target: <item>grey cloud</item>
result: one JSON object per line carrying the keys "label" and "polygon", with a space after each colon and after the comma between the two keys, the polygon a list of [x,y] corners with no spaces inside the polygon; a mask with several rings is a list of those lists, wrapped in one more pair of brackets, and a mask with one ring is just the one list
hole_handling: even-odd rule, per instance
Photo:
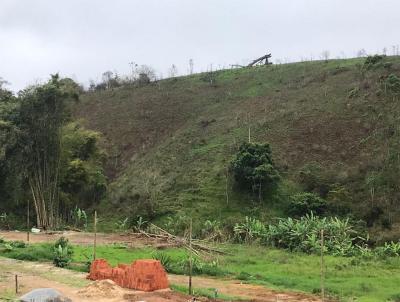
{"label": "grey cloud", "polygon": [[400,4],[398,0],[227,0],[115,0],[111,1],[99,0],[1,0],[0,5],[0,76],[10,81],[14,90],[20,89],[37,79],[47,78],[50,73],[58,72],[68,76],[76,75],[78,81],[87,82],[88,78],[96,79],[104,70],[116,70],[125,74],[129,72],[129,62],[134,61],[140,64],[150,64],[165,75],[170,64],[176,64],[180,73],[186,72],[189,58],[194,58],[195,71],[206,70],[210,64],[214,66],[240,63],[271,50],[275,59],[289,58],[293,60],[312,56],[317,59],[320,53],[327,48],[334,57],[344,53],[348,56],[354,56],[357,50],[363,48],[372,53],[400,43],[398,33]]}

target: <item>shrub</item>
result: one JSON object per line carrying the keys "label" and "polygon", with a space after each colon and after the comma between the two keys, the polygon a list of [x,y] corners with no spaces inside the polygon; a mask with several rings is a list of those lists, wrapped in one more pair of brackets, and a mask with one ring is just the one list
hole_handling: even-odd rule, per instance
{"label": "shrub", "polygon": [[203,74],[200,78],[200,80],[204,82],[209,83],[210,86],[216,86],[216,72],[211,71]]}
{"label": "shrub", "polygon": [[392,242],[385,242],[383,246],[377,247],[374,251],[377,256],[384,257],[396,257],[400,256],[400,242],[396,242],[390,241]]}
{"label": "shrub", "polygon": [[221,242],[225,239],[225,235],[221,229],[221,225],[219,221],[213,220],[206,220],[203,225],[201,232],[202,237],[207,239],[209,240]]}
{"label": "shrub", "polygon": [[4,245],[4,249],[6,252],[10,252],[14,249],[12,245],[9,243],[5,243]]}
{"label": "shrub", "polygon": [[134,226],[134,230],[135,229],[140,232],[141,231],[146,228],[147,224],[148,226],[148,221],[144,220],[142,216],[139,216],[136,221]]}
{"label": "shrub", "polygon": [[116,229],[120,231],[127,231],[128,227],[129,218],[124,218],[126,219],[121,219],[115,222],[114,224]]}
{"label": "shrub", "polygon": [[[195,275],[200,275],[221,276],[226,274],[219,266],[218,261],[204,262],[202,260],[197,257],[193,257],[195,258],[192,258],[192,273]],[[189,259],[187,258],[180,261],[180,267],[182,272],[187,273],[189,270]]]}
{"label": "shrub", "polygon": [[318,214],[322,214],[326,211],[327,207],[327,201],[313,193],[302,192],[291,196],[290,201],[290,207],[288,212],[292,215],[298,216],[302,216],[311,212]]}
{"label": "shrub", "polygon": [[151,81],[150,77],[145,73],[140,73],[137,80],[136,81],[137,84],[141,86],[143,86],[149,84]]}
{"label": "shrub", "polygon": [[172,272],[173,270],[173,262],[171,257],[165,253],[164,252],[156,251],[153,255],[153,259],[159,260],[160,262],[167,272]]}
{"label": "shrub", "polygon": [[72,246],[69,245],[69,242],[67,238],[63,237],[60,237],[55,243],[53,249],[53,261],[54,265],[58,267],[63,267],[61,268],[68,266],[72,260],[73,250]]}
{"label": "shrub", "polygon": [[259,239],[263,238],[266,234],[266,228],[264,224],[260,221],[254,218],[246,217],[244,222],[235,224],[234,229],[234,237],[237,242],[242,242],[251,243],[258,239]]}
{"label": "shrub", "polygon": [[253,190],[253,191],[271,188],[275,186],[280,178],[279,174],[272,160],[271,150],[269,144],[251,143],[246,142],[241,145],[235,158],[231,163],[231,167],[234,173],[235,179],[240,186]]}
{"label": "shrub", "polygon": [[364,68],[369,69],[371,69],[373,67],[377,67],[378,63],[381,63],[385,57],[384,55],[374,55],[372,56],[368,56],[365,60],[364,64]]}
{"label": "shrub", "polygon": [[235,277],[239,280],[247,281],[251,279],[252,277],[252,275],[246,272],[242,272],[244,271],[241,272]]}
{"label": "shrub", "polygon": [[14,248],[24,248],[28,245],[25,242],[21,241],[14,241],[10,242],[10,245]]}
{"label": "shrub", "polygon": [[177,215],[173,217],[169,216],[166,221],[163,228],[172,234],[177,235],[184,235],[185,231],[189,228],[190,219],[187,215],[178,214]]}
{"label": "shrub", "polygon": [[385,80],[384,82],[385,90],[394,94],[400,94],[400,78],[398,77],[394,74],[390,74]]}
{"label": "shrub", "polygon": [[317,253],[321,251],[320,240],[320,232],[324,229],[324,247],[326,252],[333,255],[348,256],[354,255],[357,252],[354,244],[358,241],[364,242],[365,240],[361,238],[350,223],[348,219],[340,219],[335,217],[323,218],[311,214],[297,219],[287,218],[279,220],[277,224],[268,225],[262,241],[263,244],[286,249],[292,251],[296,251],[308,253]]}
{"label": "shrub", "polygon": [[393,64],[391,62],[387,62],[383,64],[383,67],[388,70],[390,70],[391,69]]}
{"label": "shrub", "polygon": [[86,231],[88,222],[86,211],[82,209],[81,209],[76,206],[74,210],[71,211],[71,215],[74,221],[74,227],[76,228],[83,227]]}

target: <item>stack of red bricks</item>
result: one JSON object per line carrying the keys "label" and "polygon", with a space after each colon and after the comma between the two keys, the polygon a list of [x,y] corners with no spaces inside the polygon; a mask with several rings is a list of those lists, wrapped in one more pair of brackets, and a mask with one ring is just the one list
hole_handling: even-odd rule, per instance
{"label": "stack of red bricks", "polygon": [[110,279],[120,286],[126,288],[144,291],[151,291],[168,288],[169,286],[167,275],[159,260],[136,260],[130,265],[120,264],[114,268],[110,266],[106,260],[102,259],[98,259],[92,262],[88,279],[95,280],[99,280]]}

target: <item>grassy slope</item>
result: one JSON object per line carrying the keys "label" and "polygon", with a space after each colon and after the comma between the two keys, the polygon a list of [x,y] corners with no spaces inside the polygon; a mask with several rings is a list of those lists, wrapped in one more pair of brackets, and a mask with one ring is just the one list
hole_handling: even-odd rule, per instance
{"label": "grassy slope", "polygon": [[[329,184],[335,183],[343,194],[332,198],[344,200],[362,214],[369,205],[370,191],[365,185],[365,176],[372,171],[378,171],[387,158],[391,140],[397,139],[399,105],[396,99],[378,94],[381,89],[379,78],[390,73],[400,74],[400,58],[390,57],[385,60],[393,63],[390,70],[382,67],[369,71],[362,77],[360,70],[363,59],[335,60],[327,62],[311,62],[221,71],[215,73],[215,85],[210,85],[204,74],[165,80],[142,88],[124,87],[109,91],[86,94],[77,111],[77,117],[84,119],[87,126],[103,133],[109,154],[108,169],[112,182],[107,200],[114,207],[113,215],[124,216],[134,215],[139,203],[148,198],[158,201],[156,209],[158,215],[169,213],[182,213],[202,219],[210,218],[235,220],[238,216],[255,215],[266,218],[282,214],[282,207],[268,197],[261,206],[249,196],[233,190],[231,176],[228,181],[229,203],[225,202],[226,168],[239,144],[247,139],[250,124],[252,141],[271,142],[274,157],[285,179],[278,194],[280,202],[284,202],[286,194],[300,189],[296,182],[296,175],[305,164],[319,163]],[[391,193],[381,193],[377,187],[375,202],[385,202],[385,209],[390,209],[387,200],[392,198]],[[349,91],[357,87],[360,91],[356,97],[349,98]]]}

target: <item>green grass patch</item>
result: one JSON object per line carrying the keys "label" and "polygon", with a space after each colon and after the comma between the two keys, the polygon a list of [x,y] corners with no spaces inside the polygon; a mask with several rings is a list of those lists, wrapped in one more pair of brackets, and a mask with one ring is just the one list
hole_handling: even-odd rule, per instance
{"label": "green grass patch", "polygon": [[4,248],[0,249],[0,255],[2,256],[19,260],[31,261],[44,262],[53,261],[53,252],[54,244],[42,243],[40,244],[34,244],[28,245],[23,248],[14,248],[11,250],[5,250]]}
{"label": "green grass patch", "polygon": [[[310,293],[318,293],[320,286],[320,258],[316,255],[308,255],[254,246],[231,244],[222,247],[230,254],[206,260],[201,260],[197,274],[207,276],[217,276],[226,278],[239,279],[247,283],[263,285],[273,289],[302,291]],[[345,299],[355,298],[359,301],[389,301],[399,294],[400,274],[400,257],[395,257],[378,260],[367,260],[362,258],[325,256],[326,274],[325,286],[327,292],[333,296]],[[97,257],[107,259],[112,266],[121,263],[130,263],[137,259],[153,258],[156,253],[162,253],[168,256],[172,273],[185,274],[187,270],[182,265],[187,259],[187,252],[183,249],[175,248],[158,251],[152,248],[138,248],[132,249],[122,245],[97,246]],[[52,245],[38,244],[33,244],[23,248],[16,248],[10,252],[0,251],[1,256],[24,260],[44,261],[51,262]],[[92,247],[82,246],[74,246],[73,262],[69,269],[82,271],[88,258],[92,257]],[[201,289],[197,294],[208,296],[213,294],[213,289]],[[185,291],[185,287],[180,287],[179,291]]]}

